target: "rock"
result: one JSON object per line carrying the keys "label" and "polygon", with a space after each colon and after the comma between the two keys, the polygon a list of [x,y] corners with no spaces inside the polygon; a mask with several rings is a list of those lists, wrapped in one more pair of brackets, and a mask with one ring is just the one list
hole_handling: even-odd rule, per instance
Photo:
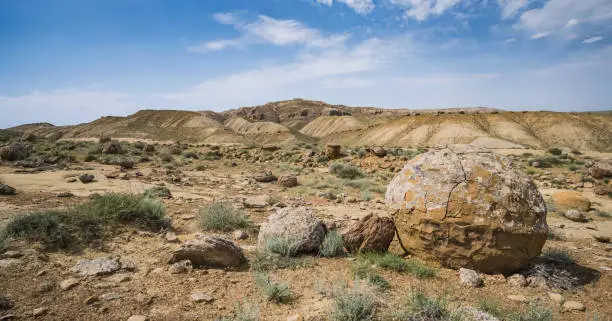
{"label": "rock", "polygon": [[90,276],[96,276],[110,274],[116,272],[122,267],[118,258],[114,258],[110,259],[106,258],[99,258],[101,259],[87,260],[82,260],[78,261],[76,265],[71,268],[70,271],[78,274],[85,277]]}
{"label": "rock", "polygon": [[177,242],[179,241],[178,238],[174,232],[168,232],[165,234],[165,238],[167,242]]}
{"label": "rock", "polygon": [[40,308],[34,309],[32,312],[32,316],[37,317],[47,314],[48,310],[48,308],[42,307]]}
{"label": "rock", "polygon": [[61,198],[70,198],[76,196],[73,193],[69,192],[61,192],[56,195],[56,197]]}
{"label": "rock", "polygon": [[611,178],[612,176],[612,162],[609,162],[599,161],[595,163],[589,168],[589,173],[593,178],[598,179]]}
{"label": "rock", "polygon": [[282,149],[279,146],[271,144],[264,144],[261,149],[267,151],[276,151]]}
{"label": "rock", "polygon": [[378,157],[384,157],[387,155],[387,151],[385,148],[381,147],[374,147],[372,148],[371,149],[372,153]]}
{"label": "rock", "polygon": [[190,260],[182,260],[171,265],[168,271],[172,274],[182,274],[191,272],[193,268],[192,263]]}
{"label": "rock", "polygon": [[564,301],[564,297],[560,294],[551,292],[548,292],[548,295],[550,299],[554,302],[558,304],[560,304]]}
{"label": "rock", "polygon": [[562,311],[564,312],[581,311],[585,311],[586,307],[582,303],[575,301],[566,301],[562,306]]}
{"label": "rock", "polygon": [[19,142],[6,146],[0,147],[0,159],[6,161],[15,161],[22,160],[28,157],[30,152],[28,146],[23,143]]}
{"label": "rock", "polygon": [[528,298],[523,295],[508,295],[507,298],[512,301],[524,303],[528,303],[529,302]]}
{"label": "rock", "polygon": [[75,278],[70,278],[60,282],[60,289],[63,291],[69,290],[80,283],[80,280]]}
{"label": "rock", "polygon": [[396,175],[387,188],[386,204],[395,210],[394,217],[399,239],[407,250],[417,256],[440,261],[443,265],[453,268],[465,267],[487,273],[509,274],[524,267],[535,257],[539,255],[547,237],[546,207],[542,196],[531,179],[509,158],[486,151],[455,147],[431,150],[414,158]]}
{"label": "rock", "polygon": [[286,320],[289,321],[304,321],[304,317],[303,316],[299,314],[295,314],[295,315],[288,316]]}
{"label": "rock", "polygon": [[248,238],[249,236],[245,231],[241,230],[235,230],[232,234],[234,239],[237,240],[243,240]]}
{"label": "rock", "polygon": [[[132,315],[126,320],[129,321],[147,321],[150,319],[146,316],[140,315]],[[149,146],[151,145],[146,145]]]}
{"label": "rock", "polygon": [[298,185],[298,182],[297,177],[293,176],[280,176],[277,183],[282,186],[288,188],[294,187]]}
{"label": "rock", "polygon": [[112,141],[105,143],[104,147],[103,145],[102,153],[107,154],[123,154],[123,150],[119,142],[117,141]]}
{"label": "rock", "polygon": [[0,195],[16,195],[16,189],[8,185],[4,184],[0,184]]}
{"label": "rock", "polygon": [[243,266],[247,261],[241,248],[223,236],[211,235],[213,236],[205,236],[199,239],[186,241],[182,244],[180,248],[174,251],[171,256],[169,263],[175,263],[184,260],[190,260],[194,266],[218,267],[219,268]]}
{"label": "rock", "polygon": [[612,186],[605,184],[598,184],[593,188],[593,192],[597,195],[611,195],[612,193]]}
{"label": "rock", "polygon": [[13,258],[9,258],[5,259],[0,259],[0,268],[6,268],[13,265],[19,265],[23,263],[23,261],[19,259]]}
{"label": "rock", "polygon": [[325,156],[327,156],[330,160],[339,158],[341,155],[341,147],[340,145],[332,144],[327,144],[325,148]]}
{"label": "rock", "polygon": [[155,186],[150,188],[145,191],[145,195],[148,197],[157,198],[162,198],[169,199],[173,198],[171,191],[166,187],[164,186]]}
{"label": "rock", "polygon": [[120,299],[124,296],[118,293],[112,292],[110,293],[106,293],[100,296],[100,299],[106,301],[111,301]]}
{"label": "rock", "polygon": [[569,191],[563,191],[552,194],[552,196],[555,206],[555,210],[558,212],[563,213],[569,210],[577,210],[585,212],[588,212],[591,206],[591,202],[587,198],[583,196],[581,192]]}
{"label": "rock", "polygon": [[23,256],[22,252],[9,250],[0,255],[0,259],[13,258],[13,259],[18,258]]}
{"label": "rock", "polygon": [[284,238],[295,244],[297,253],[310,253],[318,250],[322,242],[325,235],[325,228],[322,221],[315,217],[313,213],[309,208],[302,207],[296,208],[282,208],[277,210],[274,214],[270,215],[262,225],[260,229],[258,240],[258,245],[261,249],[265,249],[268,240],[274,238]]}
{"label": "rock", "polygon": [[572,210],[567,210],[564,215],[564,216],[572,221],[577,222],[586,222],[588,221],[584,213],[578,210],[570,209]]}
{"label": "rock", "polygon": [[538,168],[540,167],[540,162],[535,161],[531,163],[532,168],[533,167]]}
{"label": "rock", "polygon": [[197,293],[192,293],[190,296],[191,301],[198,303],[203,302],[209,303],[213,301],[214,299],[214,298],[208,295],[201,292],[195,292]]}
{"label": "rock", "polygon": [[84,304],[89,305],[99,301],[99,298],[96,296],[88,296],[83,302]]}
{"label": "rock", "polygon": [[264,172],[259,174],[253,177],[254,180],[258,182],[271,182],[276,180],[277,179],[276,176],[273,175],[271,171],[266,171]]}
{"label": "rock", "polygon": [[539,276],[533,275],[526,278],[528,286],[530,287],[537,288],[547,289],[548,287],[546,279],[542,276]]}
{"label": "rock", "polygon": [[83,174],[78,177],[79,181],[80,181],[85,184],[88,183],[92,182],[95,178],[95,176],[91,174],[85,173],[87,174]]}
{"label": "rock", "polygon": [[506,282],[509,286],[517,288],[525,287],[527,286],[527,282],[526,277],[520,274],[513,274],[506,279]]}
{"label": "rock", "polygon": [[499,319],[493,316],[486,312],[480,310],[473,307],[465,307],[458,309],[460,314],[463,318],[460,320],[473,321],[500,321]]}
{"label": "rock", "polygon": [[604,243],[610,243],[612,237],[599,234],[597,234],[592,237],[599,242]]}
{"label": "rock", "polygon": [[484,282],[480,275],[476,271],[468,269],[462,268],[459,269],[459,274],[460,282],[474,288],[482,286]]}
{"label": "rock", "polygon": [[367,251],[386,252],[394,237],[395,233],[395,226],[392,219],[387,217],[380,217],[374,214],[369,214],[351,226],[343,235],[345,247],[350,251]]}
{"label": "rock", "polygon": [[116,283],[120,283],[130,281],[132,278],[132,274],[126,273],[122,273],[118,274],[115,274],[108,278],[109,281]]}

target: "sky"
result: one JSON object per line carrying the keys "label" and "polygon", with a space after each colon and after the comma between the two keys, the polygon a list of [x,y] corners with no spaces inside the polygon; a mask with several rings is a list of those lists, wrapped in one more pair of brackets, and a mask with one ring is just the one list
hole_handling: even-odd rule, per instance
{"label": "sky", "polygon": [[579,111],[612,109],[612,0],[194,0],[1,0],[0,5],[0,128],[35,122],[48,122],[58,125],[88,122],[107,115],[128,115],[142,109],[223,110],[300,97],[344,105],[418,109],[485,106],[510,110],[538,110]]}

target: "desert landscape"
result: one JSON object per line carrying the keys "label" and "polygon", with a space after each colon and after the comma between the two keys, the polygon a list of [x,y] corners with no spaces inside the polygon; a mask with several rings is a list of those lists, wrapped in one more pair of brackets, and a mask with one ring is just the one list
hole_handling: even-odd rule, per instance
{"label": "desert landscape", "polygon": [[353,107],[298,99],[219,112],[144,110],[128,117],[106,117],[79,125],[28,124],[0,130],[0,320],[302,320],[400,320],[404,321],[489,320],[527,321],[546,320],[593,321],[610,320],[612,290],[612,113],[513,112],[487,108],[420,110]]}

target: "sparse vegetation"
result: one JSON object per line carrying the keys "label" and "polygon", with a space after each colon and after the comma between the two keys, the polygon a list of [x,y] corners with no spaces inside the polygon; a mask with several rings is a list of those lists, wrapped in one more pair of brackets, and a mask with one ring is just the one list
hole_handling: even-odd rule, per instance
{"label": "sparse vegetation", "polygon": [[298,248],[298,244],[291,240],[287,238],[279,237],[269,238],[266,242],[266,251],[286,257],[291,257],[296,255]]}
{"label": "sparse vegetation", "polygon": [[286,303],[290,301],[292,297],[291,292],[287,284],[278,282],[271,281],[268,274],[262,273],[258,273],[256,276],[256,283],[263,293],[267,300],[277,303]]}
{"label": "sparse vegetation", "polygon": [[557,248],[547,248],[547,249],[543,251],[542,256],[547,259],[550,260],[560,263],[569,264],[573,264],[575,261],[570,252],[566,250]]}
{"label": "sparse vegetation", "polygon": [[515,312],[508,314],[505,320],[512,321],[552,321],[553,319],[552,310],[533,304],[524,311],[519,312]]}
{"label": "sparse vegetation", "polygon": [[324,257],[335,257],[344,255],[344,243],[342,235],[335,230],[331,230],[326,234],[319,251],[319,254]]}
{"label": "sparse vegetation", "polygon": [[351,165],[340,163],[335,163],[330,166],[330,173],[340,178],[352,180],[364,177],[365,175],[360,169]]}
{"label": "sparse vegetation", "polygon": [[391,314],[391,320],[401,321],[405,320],[432,321],[461,321],[461,314],[451,310],[445,297],[432,297],[427,295],[421,290],[417,290],[413,289],[404,306],[404,308]]}
{"label": "sparse vegetation", "polygon": [[557,156],[562,154],[562,150],[558,148],[551,148],[547,150],[549,151],[548,152],[553,155],[556,155]]}
{"label": "sparse vegetation", "polygon": [[377,303],[374,295],[370,292],[362,285],[356,282],[354,288],[350,289],[342,289],[335,292],[333,296],[333,304],[330,316],[331,320],[336,321],[366,321],[373,320],[376,310]]}
{"label": "sparse vegetation", "polygon": [[405,260],[404,258],[388,252],[386,253],[362,253],[359,258],[365,260],[382,268],[398,272],[405,272],[420,278],[428,278],[436,276],[436,270],[421,263],[415,260]]}
{"label": "sparse vegetation", "polygon": [[351,264],[351,272],[353,276],[357,279],[363,280],[367,282],[377,288],[381,290],[387,290],[390,286],[387,280],[382,276],[376,272],[376,271],[369,262],[360,260],[362,261],[356,261]]}
{"label": "sparse vegetation", "polygon": [[200,220],[202,228],[206,230],[211,230],[224,231],[226,232],[241,228],[246,228],[251,226],[251,223],[242,210],[236,209],[230,202],[221,202],[217,201],[206,207],[200,211]]}

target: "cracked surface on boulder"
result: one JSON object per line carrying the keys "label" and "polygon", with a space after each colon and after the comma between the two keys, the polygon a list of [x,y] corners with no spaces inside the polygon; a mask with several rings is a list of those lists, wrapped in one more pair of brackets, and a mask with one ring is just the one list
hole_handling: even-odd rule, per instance
{"label": "cracked surface on boulder", "polygon": [[529,177],[520,170],[509,158],[487,151],[461,147],[435,149],[414,158],[397,174],[387,188],[386,203],[395,210],[394,217],[399,236],[406,249],[418,256],[438,260],[443,264],[454,268],[465,267],[489,273],[508,273],[518,270],[539,254],[545,242],[548,228],[546,221],[546,207],[541,195]]}

